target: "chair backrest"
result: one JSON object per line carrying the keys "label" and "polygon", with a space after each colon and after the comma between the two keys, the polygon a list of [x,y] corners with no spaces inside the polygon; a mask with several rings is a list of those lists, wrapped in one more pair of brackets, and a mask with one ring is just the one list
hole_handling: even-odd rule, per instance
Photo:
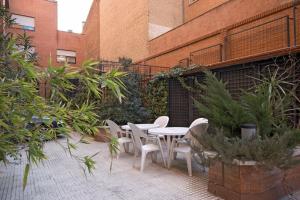
{"label": "chair backrest", "polygon": [[195,120],[191,123],[191,124],[189,128],[191,129],[193,127],[199,124],[206,123],[208,123],[208,119],[204,118],[199,118]]}
{"label": "chair backrest", "polygon": [[129,128],[131,128],[134,141],[135,147],[139,149],[141,149],[143,145],[141,138],[143,137],[145,138],[147,137],[144,132],[140,129],[134,124],[130,123],[127,124],[131,127]]}
{"label": "chair backrest", "polygon": [[159,126],[160,128],[164,128],[167,127],[169,121],[169,117],[167,116],[161,116],[157,118],[154,122],[154,124],[160,125]]}
{"label": "chair backrest", "polygon": [[189,129],[188,133],[184,136],[184,138],[189,139],[193,138],[192,135],[196,135],[199,136],[206,133],[209,126],[210,125],[206,122],[207,123],[199,123],[195,125],[190,128]]}
{"label": "chair backrest", "polygon": [[110,132],[114,137],[118,137],[118,133],[122,133],[122,130],[120,128],[114,121],[110,120],[106,120],[107,125],[108,124],[110,131]]}

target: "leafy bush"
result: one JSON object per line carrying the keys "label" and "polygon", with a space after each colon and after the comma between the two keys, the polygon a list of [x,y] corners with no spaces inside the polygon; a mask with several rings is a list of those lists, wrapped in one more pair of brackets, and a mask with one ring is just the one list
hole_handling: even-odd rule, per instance
{"label": "leafy bush", "polygon": [[140,86],[140,82],[141,78],[138,74],[134,73],[128,73],[127,76],[121,79],[124,84],[127,88],[126,97],[121,104],[114,98],[111,92],[107,92],[105,97],[101,103],[97,112],[99,117],[104,120],[109,119],[114,121],[119,124],[127,124],[128,122],[137,123],[144,123],[148,121],[149,113],[143,105],[142,98],[142,94]]}
{"label": "leafy bush", "polygon": [[186,69],[178,66],[174,66],[169,72],[163,72],[156,75],[148,82],[146,87],[145,88],[144,92],[144,96],[143,96],[146,108],[148,109],[151,115],[150,117],[152,121],[156,119],[157,117],[162,116],[168,115],[168,93],[169,93],[168,89],[169,83],[168,85],[169,78],[181,76],[185,70],[186,72]]}
{"label": "leafy bush", "polygon": [[[250,91],[244,91],[242,96],[239,101],[234,100],[226,89],[226,83],[219,80],[210,72],[205,72],[206,77],[204,83],[196,83],[197,87],[201,97],[201,101],[195,100],[197,108],[202,115],[208,118],[210,126],[208,133],[200,135],[197,133],[192,133],[197,142],[194,144],[194,149],[200,156],[204,150],[212,150],[218,153],[217,159],[221,159],[224,163],[232,164],[235,159],[246,161],[247,160],[253,160],[264,166],[273,167],[285,167],[291,165],[293,151],[299,141],[300,130],[293,127],[290,121],[290,114],[299,109],[295,105],[298,100],[295,94],[295,90],[299,83],[288,82],[291,75],[288,69],[279,75],[277,67],[275,70],[270,70],[268,75],[256,80],[259,83]],[[244,141],[241,137],[240,126],[245,123],[253,123],[257,125],[257,134],[253,139]]]}
{"label": "leafy bush", "polygon": [[[100,85],[109,89],[117,96],[119,100],[123,98],[121,91],[124,85],[117,81],[120,74],[116,74],[94,75],[96,63],[90,62],[85,63],[81,71],[73,72],[66,71],[68,66],[58,67],[49,67],[46,71],[42,72],[38,71],[35,66],[35,57],[28,57],[30,48],[30,38],[25,35],[18,37],[18,41],[25,45],[22,52],[17,49],[16,39],[12,33],[0,31],[0,37],[0,143],[0,162],[9,162],[7,157],[11,157],[15,159],[20,159],[20,151],[25,149],[27,162],[24,172],[23,183],[23,188],[25,188],[30,168],[32,164],[38,164],[42,161],[47,158],[43,148],[44,140],[55,140],[58,133],[64,135],[67,139],[66,145],[62,145],[80,164],[84,164],[86,170],[89,172],[94,168],[94,162],[92,159],[96,154],[89,156],[80,157],[72,155],[72,151],[76,149],[76,145],[70,141],[71,136],[73,132],[77,132],[83,137],[87,135],[92,135],[98,131],[99,121],[98,117],[95,112],[95,102],[101,99],[103,88],[99,88]],[[76,86],[69,79],[79,79],[84,97],[79,101],[68,97],[64,92],[73,90]],[[39,96],[38,83],[40,79],[45,79],[49,81],[52,94],[50,98],[46,99]],[[10,13],[4,7],[0,6],[0,12],[1,26],[4,19],[4,28],[7,28],[13,21],[10,17]],[[44,124],[32,123],[34,117],[43,119]],[[58,120],[62,126],[55,127],[51,124],[54,120]]]}

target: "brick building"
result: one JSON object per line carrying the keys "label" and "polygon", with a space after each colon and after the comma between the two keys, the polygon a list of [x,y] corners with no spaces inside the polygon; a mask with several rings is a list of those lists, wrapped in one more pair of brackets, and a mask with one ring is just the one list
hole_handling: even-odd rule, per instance
{"label": "brick building", "polygon": [[298,0],[180,0],[142,0],[138,1],[126,0],[94,0],[93,4],[86,22],[83,33],[87,39],[86,47],[91,57],[113,60],[123,56],[130,57],[136,62],[151,65],[172,67],[180,63],[184,65],[192,64],[209,65],[216,65],[222,63],[236,62],[247,59],[256,59],[263,56],[273,56],[288,51],[298,51],[300,40],[300,8]]}
{"label": "brick building", "polygon": [[54,0],[6,0],[2,2],[9,8],[13,18],[15,19],[15,23],[9,31],[15,34],[23,34],[25,31],[27,35],[32,37],[32,51],[37,53],[38,63],[38,67],[45,67],[49,66],[50,59],[53,66],[59,66],[66,62],[72,66],[80,66],[83,61],[83,38],[81,34],[69,32],[59,31],[57,29],[57,2]]}

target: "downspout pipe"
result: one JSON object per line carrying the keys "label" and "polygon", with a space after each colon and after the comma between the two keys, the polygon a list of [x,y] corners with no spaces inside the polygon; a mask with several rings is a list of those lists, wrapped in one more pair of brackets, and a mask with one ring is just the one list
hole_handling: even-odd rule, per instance
{"label": "downspout pipe", "polygon": [[297,32],[296,28],[297,30],[297,26],[296,11],[297,7],[296,6],[298,0],[293,0],[293,22],[294,22],[293,24],[294,28],[293,26],[294,34],[294,45],[296,48],[297,44]]}

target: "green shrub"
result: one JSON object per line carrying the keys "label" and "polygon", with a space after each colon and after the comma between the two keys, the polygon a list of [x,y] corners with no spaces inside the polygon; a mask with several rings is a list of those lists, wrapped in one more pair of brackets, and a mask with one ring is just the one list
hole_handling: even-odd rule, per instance
{"label": "green shrub", "polygon": [[105,97],[99,105],[99,109],[97,111],[99,118],[104,120],[109,119],[113,120],[118,124],[127,124],[128,122],[135,123],[143,123],[147,122],[149,117],[149,113],[143,105],[142,98],[142,94],[140,86],[141,76],[135,73],[128,73],[127,76],[121,79],[124,84],[127,88],[126,97],[121,104],[114,98],[111,92],[107,92]]}
{"label": "green shrub", "polygon": [[[204,83],[196,83],[198,90],[196,89],[200,95],[201,101],[194,100],[200,113],[208,118],[210,127],[207,134],[192,133],[197,142],[196,142],[193,148],[198,155],[202,155],[203,150],[211,150],[217,152],[218,156],[215,158],[221,160],[226,163],[230,164],[236,159],[245,161],[248,160],[253,160],[264,166],[271,167],[287,167],[293,162],[292,157],[293,151],[299,142],[300,130],[295,128],[290,121],[290,114],[299,109],[295,91],[299,84],[288,81],[290,76],[289,69],[279,75],[278,68],[271,73],[256,81],[259,83],[250,91],[244,91],[239,101],[234,100],[226,89],[226,83],[219,80],[209,71],[204,72],[206,77]],[[252,123],[257,125],[257,135],[251,140],[244,141],[241,137],[240,126],[245,123]]]}

